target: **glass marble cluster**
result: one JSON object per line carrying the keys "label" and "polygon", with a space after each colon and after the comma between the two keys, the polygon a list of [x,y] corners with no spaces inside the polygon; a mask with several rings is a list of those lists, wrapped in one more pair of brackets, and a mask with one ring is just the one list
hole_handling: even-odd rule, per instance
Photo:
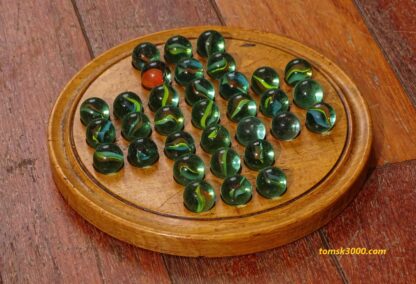
{"label": "glass marble cluster", "polygon": [[207,67],[207,73],[211,78],[215,79],[219,79],[223,76],[229,72],[232,72],[236,70],[236,63],[234,59],[229,53],[225,52],[221,53],[216,53],[212,55],[208,58]]}
{"label": "glass marble cluster", "polygon": [[80,117],[81,121],[84,125],[88,125],[91,121],[99,118],[107,120],[110,118],[110,110],[108,105],[105,101],[101,99],[96,97],[86,99],[81,105],[80,108]]}
{"label": "glass marble cluster", "polygon": [[155,143],[152,139],[145,137],[147,138],[140,138],[135,140],[129,145],[127,158],[130,164],[136,167],[142,168],[150,166],[154,164],[159,158],[158,150]]}
{"label": "glass marble cluster", "polygon": [[99,144],[104,143],[113,143],[116,138],[116,132],[114,126],[111,121],[106,119],[99,118],[94,120],[89,123],[86,129],[86,141],[91,147],[96,148]]}
{"label": "glass marble cluster", "polygon": [[221,197],[224,202],[229,205],[236,206],[243,206],[247,204],[251,200],[252,196],[252,186],[246,177],[239,175],[235,175],[225,179],[221,187]]}
{"label": "glass marble cluster", "polygon": [[245,117],[238,123],[236,133],[236,138],[239,143],[244,146],[246,146],[250,143],[257,140],[262,139],[264,139],[266,135],[266,128],[263,122],[259,119],[255,117]]}
{"label": "glass marble cluster", "polygon": [[184,190],[183,195],[184,204],[187,209],[193,212],[198,213],[208,211],[215,205],[216,199],[216,194],[213,188],[208,182],[204,181],[199,181],[193,182],[188,183]]}
{"label": "glass marble cluster", "polygon": [[280,112],[273,118],[272,123],[271,132],[273,136],[280,140],[286,140],[286,141],[295,139],[299,135],[301,128],[301,124],[299,120],[296,115],[291,112]]}
{"label": "glass marble cluster", "polygon": [[266,91],[261,95],[260,104],[260,110],[264,115],[268,117],[272,117],[276,116],[279,112],[283,112],[288,111],[290,107],[290,103],[288,97],[284,91],[280,89],[270,89]]}
{"label": "glass marble cluster", "polygon": [[259,95],[263,94],[266,90],[273,89],[278,89],[279,87],[280,80],[278,74],[273,68],[266,66],[265,67],[261,67],[255,70],[252,76],[251,81],[251,87],[254,92],[258,95]]}
{"label": "glass marble cluster", "polygon": [[252,116],[256,116],[257,112],[257,107],[256,102],[247,94],[243,93],[239,93],[234,95],[228,100],[227,105],[227,115],[230,120],[234,122],[238,122],[242,119],[246,117]]}
{"label": "glass marble cluster", "polygon": [[159,108],[170,105],[174,106],[178,106],[179,104],[179,95],[177,91],[169,84],[162,84],[151,89],[149,96],[149,98],[148,105],[150,110],[154,112],[158,110]]}
{"label": "glass marble cluster", "polygon": [[227,100],[234,95],[238,93],[248,93],[249,85],[249,83],[245,75],[240,72],[236,71],[232,72],[230,72],[221,77],[219,85],[219,92],[222,97],[226,100]]}
{"label": "glass marble cluster", "polygon": [[141,83],[144,88],[149,90],[160,85],[164,83],[171,84],[171,72],[168,66],[164,62],[160,61],[151,61],[145,65],[142,69],[141,74]]}
{"label": "glass marble cluster", "polygon": [[207,30],[200,34],[197,41],[197,52],[201,57],[205,57],[206,58],[214,54],[215,53],[223,53],[225,50],[225,41],[223,36],[218,31],[212,30]]}
{"label": "glass marble cluster", "polygon": [[221,148],[229,147],[231,144],[231,137],[227,129],[223,126],[219,124],[215,124],[217,125],[212,125],[208,127],[202,132],[200,144],[201,148],[206,152],[212,154],[217,150]]}
{"label": "glass marble cluster", "polygon": [[160,53],[156,46],[154,44],[147,42],[145,42],[140,44],[135,47],[132,53],[132,63],[133,67],[140,71],[148,63],[152,61],[156,61],[160,60]]}
{"label": "glass marble cluster", "polygon": [[222,148],[216,151],[215,151],[211,158],[210,167],[212,173],[216,176],[220,178],[224,178],[236,175],[238,173],[241,171],[241,161],[240,157],[236,151],[231,148]]}
{"label": "glass marble cluster", "polygon": [[256,188],[258,193],[262,196],[269,199],[277,198],[281,196],[286,192],[287,186],[287,180],[286,176],[283,171],[276,167],[267,167],[261,170],[260,170],[256,179]]}
{"label": "glass marble cluster", "polygon": [[122,151],[118,145],[110,143],[105,143],[97,146],[94,153],[93,158],[93,166],[96,171],[103,174],[108,174],[115,173],[119,171],[123,168],[124,164],[124,156]]}
{"label": "glass marble cluster", "polygon": [[193,105],[200,100],[205,99],[215,100],[215,90],[213,84],[208,80],[204,78],[199,78],[192,81],[186,86],[185,93],[185,99],[188,105],[192,106]]}
{"label": "glass marble cluster", "polygon": [[121,126],[121,131],[122,135],[127,141],[131,141],[138,138],[142,138],[149,137],[152,132],[151,124],[149,119],[144,113],[140,112],[133,112],[124,116]]}
{"label": "glass marble cluster", "polygon": [[166,137],[165,143],[164,152],[167,157],[172,160],[176,160],[179,157],[185,154],[194,154],[196,151],[195,143],[193,137],[187,132],[183,131],[179,131],[171,134]]}
{"label": "glass marble cluster", "polygon": [[157,132],[162,135],[166,136],[172,133],[182,130],[184,126],[184,117],[182,111],[178,107],[167,105],[169,106],[162,107],[157,110],[154,116],[154,127]]}
{"label": "glass marble cluster", "polygon": [[194,58],[185,58],[178,61],[175,70],[175,81],[180,85],[185,86],[189,84],[192,80],[200,78],[203,78],[204,74],[204,71],[203,66],[201,62]]}
{"label": "glass marble cluster", "polygon": [[306,126],[310,131],[318,133],[326,133],[331,130],[334,126],[336,121],[336,114],[334,108],[330,105],[326,103],[318,103],[308,109],[306,115]]}
{"label": "glass marble cluster", "polygon": [[309,62],[305,60],[300,58],[297,58],[292,60],[286,65],[285,70],[285,81],[288,85],[293,87],[294,86],[299,82],[306,79],[310,79],[312,76],[312,67]]}
{"label": "glass marble cluster", "polygon": [[195,154],[186,154],[181,156],[176,159],[173,168],[173,174],[175,181],[182,185],[186,185],[191,182],[195,182],[202,181],[205,176],[205,166],[203,160]]}
{"label": "glass marble cluster", "polygon": [[196,128],[203,129],[213,124],[217,124],[220,118],[220,114],[218,106],[216,105],[214,101],[208,99],[204,99],[197,102],[193,105],[192,110],[192,123]]}
{"label": "glass marble cluster", "polygon": [[304,79],[306,80],[299,81],[296,85],[293,90],[293,94],[294,102],[299,108],[307,109],[318,103],[322,102],[323,98],[323,89],[319,83],[312,79]]}
{"label": "glass marble cluster", "polygon": [[175,64],[177,63],[182,59],[187,58],[191,58],[192,56],[192,45],[190,41],[186,38],[182,36],[178,35],[177,35],[168,39],[165,44],[164,49],[164,57],[166,61],[166,62]]}
{"label": "glass marble cluster", "polygon": [[143,104],[140,98],[136,93],[129,91],[125,92],[123,92],[118,95],[115,99],[113,103],[113,113],[116,118],[121,119],[126,115],[133,112],[143,112]]}
{"label": "glass marble cluster", "polygon": [[257,171],[269,166],[273,166],[275,159],[275,154],[274,150],[272,146],[268,141],[264,140],[257,140],[250,143],[246,146],[244,156],[244,160],[246,165],[249,169]]}

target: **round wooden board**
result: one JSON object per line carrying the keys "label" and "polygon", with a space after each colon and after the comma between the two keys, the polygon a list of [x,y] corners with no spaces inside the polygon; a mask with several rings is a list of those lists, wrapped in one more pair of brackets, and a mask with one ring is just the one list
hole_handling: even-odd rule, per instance
{"label": "round wooden board", "polygon": [[[187,28],[166,31],[142,37],[115,47],[95,59],[82,69],[67,85],[59,97],[51,114],[48,131],[50,160],[55,181],[62,194],[71,206],[87,220],[108,234],[143,248],[165,253],[188,256],[225,256],[246,254],[276,247],[295,240],[321,227],[342,210],[358,191],[364,179],[369,158],[372,140],[370,115],[367,106],[356,86],[339,67],[319,53],[297,42],[277,35],[233,28],[211,26]],[[288,191],[281,198],[274,200],[263,199],[256,191],[247,206],[239,208],[226,205],[220,198],[219,189],[221,181],[209,172],[209,156],[198,147],[197,153],[206,163],[206,179],[215,187],[218,199],[214,208],[208,212],[200,214],[189,212],[184,208],[182,198],[183,187],[174,182],[172,175],[173,162],[163,155],[164,137],[153,131],[152,136],[159,149],[161,156],[157,164],[145,169],[134,168],[126,162],[122,171],[113,175],[101,175],[92,168],[93,149],[87,146],[85,139],[85,127],[80,123],[79,106],[86,98],[95,96],[103,98],[111,106],[115,97],[121,92],[128,90],[137,92],[147,106],[148,92],[141,87],[140,73],[131,67],[131,52],[138,43],[147,41],[157,44],[163,55],[163,44],[171,36],[180,34],[190,39],[195,48],[198,35],[207,28],[220,31],[226,39],[227,51],[233,55],[237,63],[237,68],[249,78],[256,68],[266,65],[275,68],[280,75],[282,88],[292,100],[291,89],[283,82],[284,68],[288,61],[296,57],[303,57],[313,65],[315,79],[321,83],[325,91],[325,101],[334,106],[337,114],[337,124],[327,136],[311,133],[304,127],[305,112],[292,104],[291,109],[301,120],[303,126],[300,136],[292,142],[280,142],[268,134],[267,138],[273,145],[277,154],[276,165],[284,170],[288,178]],[[181,94],[181,105],[186,121],[185,130],[192,134],[196,142],[200,141],[201,131],[192,126],[190,116],[191,109],[185,102],[182,87],[174,84]],[[236,124],[229,121],[225,114],[226,103],[218,94],[216,99],[221,111],[221,122],[235,135]],[[111,116],[117,130],[117,141],[126,155],[128,144],[120,135],[120,123]],[[242,172],[255,187],[256,172],[249,170],[244,166]],[[260,113],[258,115],[270,130],[271,120]],[[244,149],[234,139],[233,146],[241,156]],[[146,107],[145,113],[153,120],[153,113]],[[198,57],[194,51],[195,56],[205,64],[206,60]],[[258,103],[259,97],[251,93]]]}

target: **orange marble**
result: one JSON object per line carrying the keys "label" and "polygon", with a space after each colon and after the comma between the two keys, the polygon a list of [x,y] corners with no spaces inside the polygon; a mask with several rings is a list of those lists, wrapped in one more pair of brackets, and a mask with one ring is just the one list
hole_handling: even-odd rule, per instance
{"label": "orange marble", "polygon": [[162,84],[163,84],[164,80],[163,73],[160,69],[152,68],[142,72],[141,77],[141,82],[143,87],[147,89],[151,89]]}

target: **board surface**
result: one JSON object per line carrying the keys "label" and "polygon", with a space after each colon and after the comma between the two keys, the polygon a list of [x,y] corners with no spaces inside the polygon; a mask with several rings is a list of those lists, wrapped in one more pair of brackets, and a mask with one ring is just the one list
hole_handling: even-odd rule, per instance
{"label": "board surface", "polygon": [[[173,254],[192,256],[220,256],[246,254],[278,246],[290,242],[315,230],[327,222],[344,208],[359,189],[365,175],[371,147],[371,123],[367,106],[353,82],[336,66],[323,56],[299,43],[277,35],[222,27],[196,27],[166,31],[146,36],[115,47],[92,61],[71,80],[60,95],[52,112],[49,124],[49,151],[55,181],[62,194],[73,208],[91,223],[113,236],[147,249]],[[87,146],[85,139],[85,127],[80,123],[79,106],[87,97],[101,97],[111,106],[114,99],[119,93],[127,90],[137,92],[147,107],[148,92],[140,85],[140,73],[131,66],[131,50],[140,42],[148,41],[156,44],[163,51],[163,43],[171,36],[180,34],[190,39],[194,47],[199,34],[206,29],[216,29],[226,37],[227,50],[235,58],[238,70],[249,78],[256,68],[266,65],[275,68],[280,75],[282,87],[292,100],[291,89],[283,81],[283,71],[288,61],[296,57],[303,57],[313,65],[315,79],[321,83],[325,92],[324,100],[334,107],[337,113],[337,124],[328,135],[320,135],[309,132],[304,126],[305,112],[291,104],[291,109],[300,119],[303,126],[300,136],[292,142],[277,141],[269,133],[267,139],[273,145],[277,155],[276,165],[284,170],[288,178],[288,191],[280,199],[270,200],[263,198],[255,192],[247,206],[240,208],[229,206],[220,200],[219,189],[222,180],[212,175],[209,170],[209,156],[197,146],[197,154],[206,162],[206,178],[216,189],[218,199],[215,207],[208,212],[198,214],[187,211],[182,204],[183,187],[174,181],[172,175],[173,162],[163,155],[164,137],[153,131],[152,137],[161,153],[158,163],[147,169],[134,168],[126,162],[124,169],[115,175],[103,175],[95,172],[92,166],[93,149]],[[191,108],[185,103],[183,88],[173,83],[181,95],[181,108],[185,115],[185,130],[191,133],[199,144],[201,131],[192,126],[190,116]],[[236,125],[225,116],[226,102],[217,94],[216,100],[221,112],[221,122],[234,137]],[[120,122],[111,117],[118,131],[117,141],[126,155],[128,143],[120,136]],[[246,176],[254,186],[257,173],[243,166],[242,174]],[[271,120],[260,113],[258,115],[270,130]],[[233,147],[241,156],[244,149],[233,139]],[[146,106],[145,112],[153,121],[153,114]],[[194,50],[195,57],[205,64],[206,60],[199,58]],[[249,91],[258,103],[260,98]]]}

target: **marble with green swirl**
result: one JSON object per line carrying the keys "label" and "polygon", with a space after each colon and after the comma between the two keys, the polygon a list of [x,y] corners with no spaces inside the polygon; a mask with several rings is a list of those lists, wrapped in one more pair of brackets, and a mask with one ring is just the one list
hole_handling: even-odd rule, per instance
{"label": "marble with green swirl", "polygon": [[80,117],[81,121],[84,125],[88,125],[92,120],[100,118],[108,120],[109,118],[110,120],[110,110],[108,105],[103,99],[95,97],[91,97],[83,101],[83,102],[80,107]]}
{"label": "marble with green swirl", "polygon": [[104,143],[113,143],[116,139],[116,133],[114,125],[111,121],[106,119],[99,118],[92,121],[87,125],[86,132],[86,141],[89,146],[96,148],[99,144]]}
{"label": "marble with green swirl", "polygon": [[288,141],[296,138],[299,134],[301,130],[301,124],[299,119],[294,113],[290,112],[281,112],[274,116],[272,121],[271,132],[274,137],[280,140]]}
{"label": "marble with green swirl", "polygon": [[151,111],[155,112],[156,111],[160,108],[168,105],[177,106],[179,105],[179,95],[177,91],[169,84],[162,84],[151,89],[149,96],[149,98],[148,105]]}
{"label": "marble with green swirl", "polygon": [[208,59],[207,64],[207,73],[211,78],[215,79],[219,79],[227,73],[232,72],[236,70],[236,63],[234,59],[229,53],[225,52],[220,52],[212,54]]}
{"label": "marble with green swirl", "polygon": [[203,150],[208,153],[213,154],[217,149],[223,148],[230,147],[231,143],[231,137],[227,129],[223,126],[219,124],[215,124],[210,126],[203,130],[201,137],[200,145]]}
{"label": "marble with green swirl", "polygon": [[239,143],[244,146],[246,146],[251,142],[255,141],[259,139],[264,139],[266,136],[266,128],[263,122],[259,119],[255,117],[251,116],[252,117],[246,117],[240,120],[240,121],[237,126],[236,133],[236,138]]}
{"label": "marble with green swirl", "polygon": [[164,152],[167,157],[172,160],[176,160],[180,156],[186,154],[195,153],[196,151],[195,142],[191,134],[187,132],[183,131],[179,131],[168,135],[165,141]]}
{"label": "marble with green swirl", "polygon": [[336,120],[336,113],[333,107],[326,103],[318,103],[313,106],[307,110],[305,123],[308,130],[317,133],[326,133],[330,131],[334,127]]}
{"label": "marble with green swirl", "polygon": [[140,138],[149,137],[152,132],[151,124],[149,119],[144,113],[140,112],[133,112],[124,116],[122,120],[121,129],[121,134],[127,141],[131,141],[135,139]]}
{"label": "marble with green swirl", "polygon": [[180,35],[176,35],[168,39],[165,44],[164,49],[164,57],[166,61],[166,62],[174,64],[178,63],[181,59],[187,58],[191,58],[193,56],[192,51],[192,45],[190,41],[186,38]]}
{"label": "marble with green swirl", "polygon": [[239,155],[236,151],[231,148],[221,148],[214,152],[211,158],[210,165],[211,172],[216,176],[220,178],[224,178],[235,175],[241,171],[241,160]]}
{"label": "marble with green swirl", "polygon": [[236,71],[232,72],[230,72],[221,77],[219,85],[219,92],[222,97],[226,100],[227,100],[237,93],[244,93],[248,94],[249,84],[249,83],[246,77],[243,73]]}
{"label": "marble with green swirl", "polygon": [[219,52],[221,53],[225,51],[225,42],[224,38],[220,32],[213,30],[208,30],[201,33],[197,40],[197,53],[202,57],[208,57],[213,54]]}
{"label": "marble with green swirl", "polygon": [[204,129],[209,126],[213,124],[217,124],[220,119],[220,114],[219,109],[215,102],[206,98],[195,103],[192,108],[192,114],[191,112],[192,122],[193,126],[200,129]]}
{"label": "marble with green swirl", "polygon": [[266,140],[257,140],[246,145],[244,155],[244,161],[246,165],[249,169],[257,171],[269,166],[273,165],[275,161],[275,153],[273,148],[271,144]]}
{"label": "marble with green swirl", "polygon": [[251,200],[252,196],[252,186],[250,182],[249,182],[247,178],[241,175],[234,175],[226,178],[221,186],[221,197],[224,202],[229,205],[234,206],[243,206],[247,204]]}
{"label": "marble with green swirl", "polygon": [[287,188],[287,179],[285,173],[280,169],[276,167],[268,167],[259,171],[258,175],[256,179],[256,188],[258,193],[262,196],[266,198],[271,199],[277,198],[281,196],[286,192]]}
{"label": "marble with green swirl", "polygon": [[153,44],[148,42],[143,42],[145,43],[141,43],[135,47],[132,53],[132,66],[136,69],[140,71],[143,69],[143,68],[148,62],[160,60],[160,53],[157,47]]}
{"label": "marble with green swirl", "polygon": [[185,91],[185,101],[186,101],[188,105],[192,106],[194,104],[198,101],[203,99],[207,99],[214,100],[215,98],[215,90],[213,84],[208,80],[204,78],[199,78],[192,81],[186,86]]}
{"label": "marble with green swirl", "polygon": [[247,94],[243,93],[239,93],[234,95],[228,100],[227,105],[227,116],[231,121],[235,122],[239,122],[242,118],[252,116],[256,116],[257,112],[257,107],[256,102]]}
{"label": "marble with green swirl", "polygon": [[278,89],[280,81],[278,73],[272,68],[267,66],[262,66],[264,67],[257,68],[254,72],[251,79],[251,87],[254,92],[258,95],[259,95],[263,94],[266,90],[273,89]]}
{"label": "marble with green swirl", "polygon": [[102,143],[104,144],[99,144],[95,150],[93,157],[93,166],[96,171],[103,174],[108,174],[115,173],[119,171],[123,168],[124,164],[124,158],[123,153],[119,146],[115,144],[109,143]]}
{"label": "marble with green swirl", "polygon": [[119,94],[115,99],[113,103],[113,113],[116,118],[121,119],[127,114],[134,112],[143,112],[143,109],[144,110],[142,101],[139,96],[135,93],[130,91],[126,91]]}
{"label": "marble with green swirl", "polygon": [[177,64],[175,68],[175,80],[179,85],[186,86],[192,81],[199,78],[203,78],[204,74],[204,71],[203,66],[201,62],[194,58],[184,58],[186,59],[181,59]]}
{"label": "marble with green swirl", "polygon": [[312,79],[307,79],[297,83],[293,90],[293,94],[294,102],[297,106],[304,109],[308,109],[314,105],[323,101],[324,94],[322,86],[316,81]]}
{"label": "marble with green swirl", "polygon": [[305,59],[299,58],[295,58],[288,63],[285,68],[285,81],[288,85],[293,86],[294,86],[300,81],[311,78],[313,73],[311,64],[307,61]]}
{"label": "marble with green swirl", "polygon": [[158,161],[159,157],[157,146],[153,140],[148,137],[143,138],[139,138],[131,142],[128,148],[128,152],[127,159],[130,164],[135,167],[143,168],[144,167],[148,167],[152,165]]}
{"label": "marble with green swirl", "polygon": [[290,108],[290,103],[288,97],[284,91],[280,89],[270,89],[266,91],[261,95],[260,104],[260,110],[264,115],[268,117],[272,117],[276,115],[280,112],[284,112],[289,110]]}
{"label": "marble with green swirl", "polygon": [[196,182],[192,182],[188,183],[184,190],[183,195],[184,206],[189,210],[196,213],[206,212],[213,208],[216,202],[216,194],[213,188],[208,182],[204,181],[198,181]]}
{"label": "marble with green swirl", "polygon": [[177,158],[174,163],[173,168],[173,176],[176,182],[180,184],[185,186],[191,182],[202,181],[205,176],[205,165],[203,161],[200,157],[195,154],[186,154]]}
{"label": "marble with green swirl", "polygon": [[164,107],[159,108],[155,113],[154,118],[154,127],[157,132],[162,135],[166,136],[172,133],[182,130],[184,126],[184,116],[182,112],[179,107],[171,106],[169,105]]}

